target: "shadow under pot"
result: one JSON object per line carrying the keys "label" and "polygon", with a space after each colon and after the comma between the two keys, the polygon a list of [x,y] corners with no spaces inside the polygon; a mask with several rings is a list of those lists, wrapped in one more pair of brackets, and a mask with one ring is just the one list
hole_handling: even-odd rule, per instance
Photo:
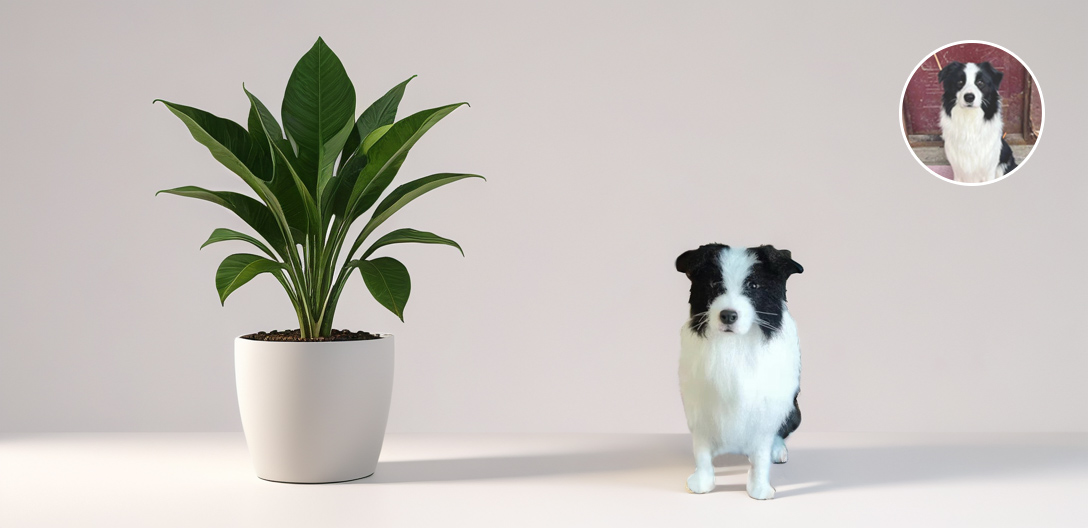
{"label": "shadow under pot", "polygon": [[247,444],[257,476],[265,480],[290,483],[332,483],[364,478],[374,473],[383,443],[391,397],[394,365],[394,343],[391,334],[377,339],[348,341],[309,342],[258,341],[240,337],[235,340],[236,380],[241,418]]}

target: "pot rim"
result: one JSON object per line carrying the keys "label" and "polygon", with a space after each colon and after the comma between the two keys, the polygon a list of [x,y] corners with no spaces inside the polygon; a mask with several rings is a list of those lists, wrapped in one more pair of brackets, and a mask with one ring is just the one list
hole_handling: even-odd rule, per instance
{"label": "pot rim", "polygon": [[376,335],[380,336],[376,339],[339,340],[329,341],[269,341],[253,339],[248,339],[244,336],[251,334],[236,335],[235,340],[242,340],[247,342],[269,344],[307,345],[339,344],[352,343],[378,342],[393,338],[395,335],[386,333]]}

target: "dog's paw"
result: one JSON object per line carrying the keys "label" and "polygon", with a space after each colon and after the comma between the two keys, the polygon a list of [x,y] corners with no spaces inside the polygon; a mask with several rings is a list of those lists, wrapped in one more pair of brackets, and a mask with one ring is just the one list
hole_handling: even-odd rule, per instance
{"label": "dog's paw", "polygon": [[753,484],[749,482],[746,488],[749,496],[754,499],[761,500],[766,500],[773,499],[775,494],[775,490],[769,483],[759,484]]}
{"label": "dog's paw", "polygon": [[771,461],[776,464],[782,464],[788,462],[788,451],[782,439],[776,438],[771,453]]}
{"label": "dog's paw", "polygon": [[687,480],[687,488],[690,492],[698,494],[708,493],[714,489],[715,485],[713,472],[709,474],[697,472],[691,475]]}

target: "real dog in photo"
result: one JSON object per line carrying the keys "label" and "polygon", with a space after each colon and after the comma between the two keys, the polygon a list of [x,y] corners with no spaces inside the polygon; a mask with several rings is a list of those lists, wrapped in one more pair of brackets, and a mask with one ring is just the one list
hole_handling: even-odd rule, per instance
{"label": "real dog in photo", "polygon": [[803,272],[802,266],[793,260],[790,251],[777,249],[769,245],[750,248],[734,248],[719,244],[708,244],[681,254],[676,261],[676,268],[690,279],[690,317],[682,327],[679,377],[682,400],[693,442],[696,470],[687,480],[687,488],[694,493],[708,493],[715,487],[713,457],[724,454],[746,454],[751,463],[746,488],[752,499],[772,499],[775,491],[768,480],[771,463],[785,463],[789,457],[784,440],[800,425],[801,416],[797,401],[800,377],[800,354],[797,327],[786,306],[786,282],[790,275]]}
{"label": "real dog in photo", "polygon": [[1001,110],[1001,102],[998,91],[1003,75],[988,62],[970,63],[950,62],[938,73],[938,81],[943,85],[942,107],[940,117],[940,125],[946,156],[952,168],[955,181],[967,183],[982,183],[994,180],[1010,172],[1017,166],[1011,148],[1003,138],[1004,127]]}

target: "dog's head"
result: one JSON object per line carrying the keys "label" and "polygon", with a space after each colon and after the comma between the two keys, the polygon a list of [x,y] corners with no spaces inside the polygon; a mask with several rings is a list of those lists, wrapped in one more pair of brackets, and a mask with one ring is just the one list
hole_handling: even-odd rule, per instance
{"label": "dog's head", "polygon": [[980,64],[952,62],[944,67],[938,74],[938,81],[942,84],[944,92],[942,98],[943,108],[947,115],[951,116],[952,109],[956,107],[967,108],[982,108],[988,120],[997,110],[999,106],[999,100],[998,89],[1003,77],[1002,72],[997,71],[988,61]]}
{"label": "dog's head", "polygon": [[745,335],[757,326],[768,339],[780,327],[786,296],[786,281],[791,274],[804,272],[802,266],[793,260],[790,251],[777,249],[769,245],[745,249],[718,244],[708,244],[681,254],[676,261],[676,269],[685,274],[691,281],[690,299],[690,328],[701,336],[732,334]]}

